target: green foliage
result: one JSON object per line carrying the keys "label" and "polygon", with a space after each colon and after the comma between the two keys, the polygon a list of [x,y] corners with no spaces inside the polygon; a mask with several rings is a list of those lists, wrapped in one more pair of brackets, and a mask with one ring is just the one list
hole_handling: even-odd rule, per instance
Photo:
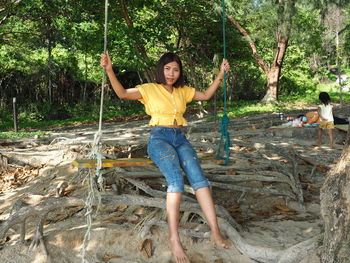
{"label": "green foliage", "polygon": [[[252,100],[250,101],[240,101],[228,104],[227,116],[230,118],[243,116],[252,115],[256,114],[269,112],[274,113],[278,112],[282,110],[290,109],[294,109],[291,107],[282,104],[282,106],[278,104],[263,104],[256,100]],[[224,115],[223,114],[222,112],[218,114],[219,119],[220,118]]]}
{"label": "green foliage", "polygon": [[[100,104],[77,104],[73,106],[66,105],[54,106],[48,102],[40,105],[32,103],[28,108],[19,108],[18,123],[19,129],[38,129],[43,128],[45,129],[50,127],[57,126],[80,123],[90,123],[99,121],[100,108]],[[103,120],[136,116],[145,114],[143,105],[136,101],[119,101],[122,103],[117,103],[117,101],[105,99],[104,103],[103,114]],[[1,118],[0,127],[0,131],[7,131],[13,129],[13,122],[11,113],[4,109],[0,111],[1,116],[5,116],[7,118]]]}
{"label": "green foliage", "polygon": [[310,63],[305,58],[309,57],[315,54],[315,53],[322,52],[322,36],[325,29],[324,25],[320,21],[320,10],[312,7],[309,2],[303,3],[302,2],[297,5],[297,11],[293,19],[294,26],[292,32],[290,44],[299,46],[299,49],[303,51],[304,55],[304,59],[306,63]]}
{"label": "green foliage", "polygon": [[260,99],[265,94],[266,90],[266,80],[262,74],[261,71],[254,62],[250,61],[249,63],[240,62],[239,66],[235,67],[230,74],[230,78],[228,84],[228,86],[232,88],[232,101],[240,101],[242,100],[247,101],[251,100],[254,101]]}
{"label": "green foliage", "polygon": [[280,79],[280,95],[285,96],[292,96],[296,94],[302,94],[307,92],[311,92],[315,91],[317,83],[315,81],[309,65],[306,59],[305,51],[298,46],[294,45],[289,47],[286,56],[284,70],[282,75]]}
{"label": "green foliage", "polygon": [[11,124],[13,126],[12,116],[13,116],[9,109],[7,108],[1,108],[0,106],[0,130],[7,130],[11,128]]}
{"label": "green foliage", "polygon": [[20,109],[19,119],[22,120],[34,121],[35,122],[54,120],[62,120],[70,118],[72,116],[69,111],[69,106],[67,105],[59,105],[55,106],[51,103],[50,102],[46,102],[42,104],[31,104],[30,107],[30,111],[24,109]]}
{"label": "green foliage", "polygon": [[[104,2],[88,0],[34,0],[32,1],[7,1],[0,13],[0,103],[6,107],[0,109],[0,130],[11,129],[12,125],[11,106],[11,98],[16,96],[19,103],[19,119],[21,127],[41,127],[78,121],[97,121],[99,112],[99,99],[102,70],[99,64],[100,55],[103,49],[104,17]],[[118,1],[110,2],[108,20],[108,49],[121,82],[128,88],[146,80],[144,73],[145,69],[153,69],[160,55],[167,50],[179,53],[182,59],[188,84],[202,90],[209,86],[212,78],[213,66],[212,59],[215,53],[222,57],[221,1],[165,0],[124,1],[132,24],[127,24]],[[284,60],[279,92],[283,101],[292,101],[312,97],[318,92],[315,84],[335,81],[336,76],[329,71],[334,65],[336,51],[334,44],[326,47],[324,34],[326,27],[322,20],[327,5],[314,6],[310,1],[297,1],[293,20],[287,53]],[[256,101],[262,98],[266,91],[266,81],[264,72],[260,69],[254,60],[251,49],[246,40],[233,25],[227,22],[227,44],[228,58],[232,65],[228,85],[229,98],[235,103],[239,101]],[[276,27],[285,21],[275,1],[261,0],[263,1],[226,0],[227,12],[241,23],[253,39],[262,58],[269,65],[275,56],[276,38]],[[144,112],[140,103],[116,100],[113,91],[106,94],[105,118],[134,115]],[[345,19],[341,36],[340,58],[345,68],[349,68],[349,19]],[[342,1],[341,6],[345,17],[349,17],[349,5]],[[217,91],[217,100],[222,102],[223,90]],[[242,114],[249,111],[242,106]]]}
{"label": "green foliage", "polygon": [[47,132],[39,131],[36,131],[32,132],[0,132],[0,139],[13,139],[29,137],[40,136],[44,136],[50,134]]}

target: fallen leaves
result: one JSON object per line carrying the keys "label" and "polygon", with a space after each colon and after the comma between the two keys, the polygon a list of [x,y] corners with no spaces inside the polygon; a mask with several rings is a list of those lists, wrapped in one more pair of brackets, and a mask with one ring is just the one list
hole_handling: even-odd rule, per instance
{"label": "fallen leaves", "polygon": [[133,213],[136,215],[141,216],[141,215],[145,215],[146,213],[146,211],[144,207],[139,207],[135,209]]}
{"label": "fallen leaves", "polygon": [[32,167],[28,166],[17,168],[12,168],[8,166],[6,170],[0,170],[0,193],[3,193],[7,191],[7,190],[14,189],[21,186],[30,181],[39,175],[39,171],[41,167]]}
{"label": "fallen leaves", "polygon": [[238,174],[237,170],[233,168],[232,169],[228,169],[225,173],[227,175],[234,175]]}
{"label": "fallen leaves", "polygon": [[119,205],[118,207],[117,205],[116,211],[120,212],[124,212],[128,207],[127,205]]}
{"label": "fallen leaves", "polygon": [[225,162],[225,160],[221,159],[213,159],[212,162],[219,165],[223,165]]}
{"label": "fallen leaves", "polygon": [[240,212],[240,208],[239,204],[235,204],[230,206],[227,208],[227,211],[231,214],[233,214],[237,212]]}
{"label": "fallen leaves", "polygon": [[61,197],[64,196],[69,196],[69,193],[70,195],[73,191],[73,189],[66,189],[68,190],[64,190],[62,194],[60,195]]}
{"label": "fallen leaves", "polygon": [[316,189],[315,188],[313,185],[309,184],[308,184],[306,189],[309,191]]}
{"label": "fallen leaves", "polygon": [[115,258],[121,258],[121,256],[114,254],[106,254],[102,259],[102,261],[107,263],[108,262],[112,259]]}
{"label": "fallen leaves", "polygon": [[292,209],[285,205],[281,204],[276,204],[278,205],[273,206],[273,208],[269,210],[259,210],[255,211],[255,213],[258,217],[263,218],[269,218],[275,216],[281,216],[286,215],[283,217],[279,219],[284,220],[293,220],[293,219],[297,213],[296,211]]}
{"label": "fallen leaves", "polygon": [[152,240],[150,239],[146,239],[142,242],[141,246],[140,251],[142,255],[146,258],[148,258],[152,257]]}
{"label": "fallen leaves", "polygon": [[56,223],[64,220],[70,217],[70,215],[66,214],[62,214],[57,216],[53,219],[49,219],[45,221],[45,225],[47,225],[51,223]]}
{"label": "fallen leaves", "polygon": [[326,173],[329,169],[327,166],[323,165],[317,165],[316,168],[317,171]]}
{"label": "fallen leaves", "polygon": [[63,221],[67,219],[72,217],[75,213],[81,209],[81,207],[77,206],[67,207],[63,210],[65,212],[58,214],[54,214],[48,218],[46,219],[45,224],[46,225]]}
{"label": "fallen leaves", "polygon": [[296,211],[292,209],[287,206],[282,204],[277,204],[279,205],[275,205],[275,209],[277,210],[277,213],[295,214],[296,214]]}
{"label": "fallen leaves", "polygon": [[122,223],[128,220],[124,217],[120,216],[113,216],[108,218],[107,218],[101,221],[104,223]]}

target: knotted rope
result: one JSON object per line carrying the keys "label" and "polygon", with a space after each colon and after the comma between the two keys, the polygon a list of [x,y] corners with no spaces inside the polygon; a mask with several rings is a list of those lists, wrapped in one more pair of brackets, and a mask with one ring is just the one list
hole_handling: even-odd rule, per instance
{"label": "knotted rope", "polygon": [[[101,87],[100,107],[98,131],[94,134],[94,139],[90,153],[88,155],[88,159],[96,159],[97,163],[96,169],[94,173],[88,171],[87,176],[83,179],[83,184],[86,180],[88,184],[88,194],[85,201],[85,214],[87,222],[87,229],[84,238],[81,250],[82,263],[89,263],[86,259],[86,249],[91,236],[93,204],[96,197],[98,200],[97,212],[101,201],[101,196],[96,186],[96,181],[99,186],[100,190],[103,190],[103,179],[101,170],[102,166],[102,147],[101,143],[102,131],[103,107],[104,99],[104,91],[106,80],[105,68],[103,72]],[[108,20],[108,0],[105,0],[105,10],[104,33],[104,53],[108,52],[107,51],[107,36],[108,32],[107,28]]]}
{"label": "knotted rope", "polygon": [[[229,150],[230,144],[230,139],[228,129],[229,119],[227,115],[227,74],[225,70],[224,75],[223,83],[224,95],[224,110],[220,128],[221,133],[220,140],[217,152],[217,156],[215,156],[219,159],[224,159],[224,165],[227,165],[229,161],[230,154]],[[225,60],[227,56],[226,53],[226,21],[225,6],[225,2],[226,1],[222,0],[222,20],[223,42],[223,55]],[[221,156],[220,154],[222,150],[226,151],[225,152],[225,156]],[[224,141],[225,139],[225,143],[223,143]],[[223,148],[224,145],[224,149],[221,148]]]}

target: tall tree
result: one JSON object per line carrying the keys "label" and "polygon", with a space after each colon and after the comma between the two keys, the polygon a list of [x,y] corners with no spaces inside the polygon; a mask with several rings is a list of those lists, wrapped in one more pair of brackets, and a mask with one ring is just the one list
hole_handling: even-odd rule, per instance
{"label": "tall tree", "polygon": [[[231,11],[227,16],[228,20],[235,26],[248,42],[254,58],[256,62],[265,74],[267,81],[267,90],[262,102],[272,102],[278,100],[278,93],[279,81],[285,56],[288,46],[288,42],[290,37],[292,25],[292,19],[295,12],[295,6],[296,0],[279,0],[275,2],[277,6],[270,6],[268,7],[275,11],[276,22],[274,22],[276,26],[275,31],[275,41],[273,49],[274,54],[272,59],[269,63],[263,58],[251,33],[242,26],[242,23],[235,19],[233,15],[234,12],[231,7]],[[255,10],[262,9],[266,10],[266,6],[270,5],[269,1],[254,1]]]}
{"label": "tall tree", "polygon": [[347,32],[343,29],[346,28],[346,20],[348,20],[342,7],[336,4],[333,4],[328,6],[323,19],[326,28],[324,40],[324,45],[329,54],[328,59],[328,64],[330,68],[335,66],[337,70],[340,101],[341,106],[343,101],[342,97],[343,95],[343,90],[341,77],[342,57],[343,43],[346,41],[342,41],[341,37],[341,33]]}
{"label": "tall tree", "polygon": [[22,105],[36,101],[41,105],[43,101],[50,101],[56,104],[67,102],[77,102],[76,98],[79,98],[79,91],[75,91],[74,81],[79,81],[79,67],[78,60],[82,57],[81,54],[86,54],[91,64],[91,57],[96,56],[97,51],[102,52],[97,38],[100,34],[100,21],[103,17],[98,10],[103,10],[103,4],[96,4],[92,1],[83,0],[72,1],[52,0],[48,1],[34,0],[30,2],[15,0],[10,0],[0,11],[0,19],[2,23],[0,30],[0,42],[3,43],[0,54],[0,74],[1,92],[7,94],[0,99],[8,98],[10,93],[17,93]]}

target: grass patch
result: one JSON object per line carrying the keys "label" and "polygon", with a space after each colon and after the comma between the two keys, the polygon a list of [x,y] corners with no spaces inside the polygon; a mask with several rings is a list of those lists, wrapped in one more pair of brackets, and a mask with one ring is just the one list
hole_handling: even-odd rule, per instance
{"label": "grass patch", "polygon": [[[90,105],[87,104],[83,105],[77,105],[71,108],[67,106],[61,109],[62,114],[54,111],[49,114],[42,109],[37,109],[37,107],[32,107],[28,110],[21,109],[18,118],[18,126],[21,131],[26,131],[34,129],[43,129],[45,130],[68,125],[77,125],[89,123],[97,123],[99,120],[99,105]],[[117,118],[130,117],[138,116],[144,114],[143,105],[137,102],[131,101],[133,102],[126,101],[119,105],[112,104],[112,102],[106,101],[104,105],[103,117],[103,121],[109,120]],[[0,131],[9,131],[13,130],[13,123],[10,112],[7,112],[3,115],[7,118],[0,119]]]}
{"label": "grass patch", "polygon": [[33,137],[37,135],[41,136],[49,134],[48,132],[38,131],[34,131],[36,132],[0,132],[0,139],[11,139],[24,138],[28,138]]}
{"label": "grass patch", "polygon": [[[298,94],[293,96],[280,96],[280,99],[278,103],[263,104],[258,101],[247,101],[231,102],[227,104],[227,116],[231,118],[271,112],[272,113],[287,111],[304,110],[307,108],[314,108],[316,111],[316,106],[320,104],[319,98],[318,97],[320,92],[328,92],[330,95],[333,104],[338,104],[340,99],[339,87],[334,84],[323,84],[318,86],[316,90],[309,94],[302,95]],[[342,97],[343,104],[350,104],[350,92],[343,92]],[[216,105],[221,109],[223,108],[223,103],[221,102]],[[222,118],[223,114],[222,112],[218,113],[218,117]],[[215,117],[211,116],[207,118],[210,120]]]}
{"label": "grass patch", "polygon": [[[308,108],[312,108],[316,109],[316,105],[320,103],[318,97],[320,92],[325,91],[329,93],[333,104],[338,104],[340,99],[339,88],[335,83],[329,84],[320,84],[312,91],[307,90],[304,94],[296,94],[285,96],[280,96],[280,101],[276,103],[263,104],[258,101],[235,101],[227,103],[227,116],[231,118],[251,115],[263,113],[273,113],[290,111],[295,110],[304,110]],[[68,125],[78,125],[92,123],[97,123],[99,119],[99,105],[79,105],[69,110],[70,117],[61,120],[53,119],[52,120],[41,118],[41,112],[37,110],[34,114],[28,110],[19,116],[19,128],[23,131],[27,131],[33,129],[37,129],[48,130],[56,127],[60,127]],[[140,116],[145,114],[143,106],[137,102],[121,101],[120,105],[107,101],[104,106],[104,114],[103,121],[113,120],[120,118]],[[0,120],[0,131],[8,131],[12,130],[13,124],[11,118],[4,118],[11,114],[5,112]],[[17,138],[35,136],[36,134],[30,132],[10,133],[2,133],[1,138],[14,136]],[[219,118],[223,116],[223,101],[217,102],[218,116]],[[343,92],[342,99],[344,104],[350,103],[350,92]],[[202,105],[206,108],[213,108],[212,101],[205,101]],[[198,107],[197,102],[193,102],[187,107]],[[210,120],[214,119],[214,116],[208,116],[207,119]]]}

